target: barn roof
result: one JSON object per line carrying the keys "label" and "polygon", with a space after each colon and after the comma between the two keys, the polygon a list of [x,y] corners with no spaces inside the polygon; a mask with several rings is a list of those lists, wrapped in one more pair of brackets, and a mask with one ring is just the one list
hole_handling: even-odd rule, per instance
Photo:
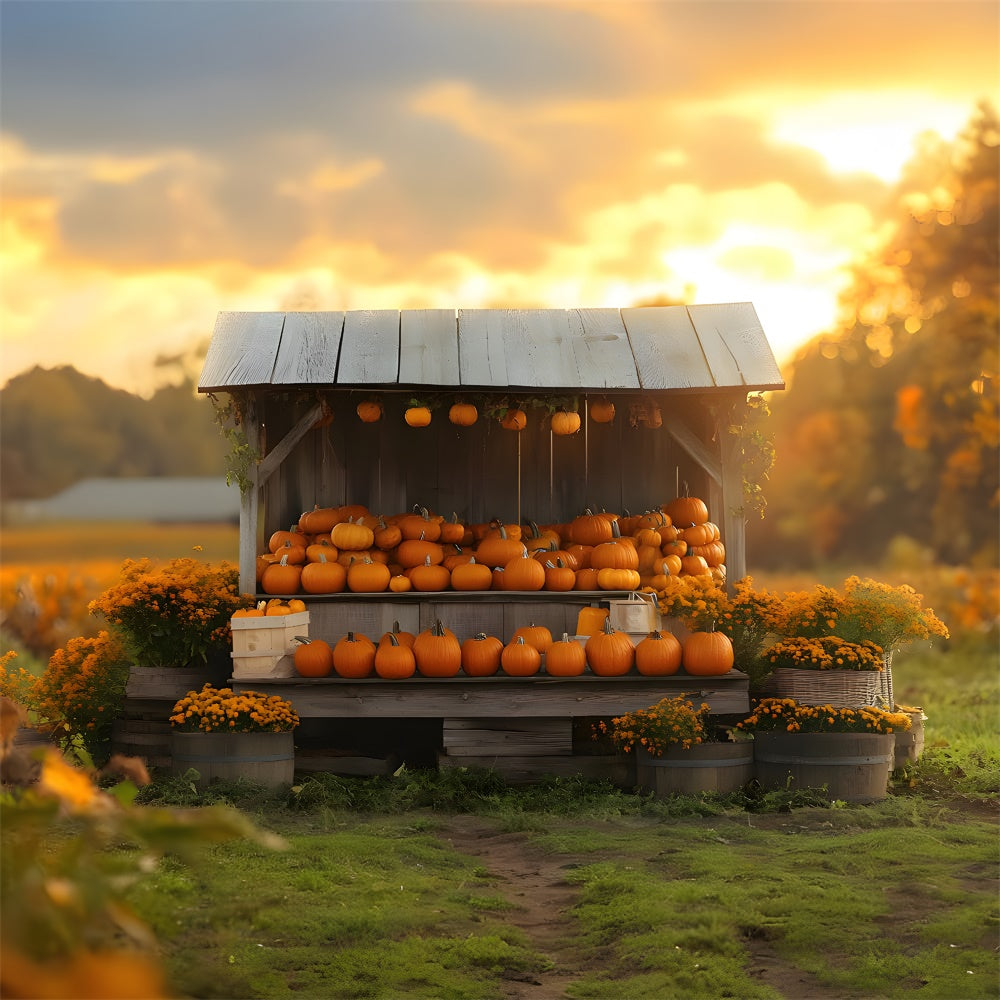
{"label": "barn roof", "polygon": [[475,309],[363,310],[340,312],[220,312],[198,386],[203,393],[241,388],[325,387],[334,389],[414,387],[493,390],[513,388],[571,391],[646,390],[781,389],[785,385],[751,302],[708,305],[577,309]]}

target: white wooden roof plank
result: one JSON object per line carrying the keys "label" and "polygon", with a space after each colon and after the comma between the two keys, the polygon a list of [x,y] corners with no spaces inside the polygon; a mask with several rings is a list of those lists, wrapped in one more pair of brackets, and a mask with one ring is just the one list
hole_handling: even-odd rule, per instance
{"label": "white wooden roof plank", "polygon": [[463,310],[458,313],[460,376],[462,386],[486,386],[505,387],[509,385],[502,318],[497,314],[505,311],[481,309]]}
{"label": "white wooden roof plank", "polygon": [[258,385],[270,382],[284,319],[284,312],[219,312],[198,387],[207,390],[231,386]]}
{"label": "white wooden roof plank", "polygon": [[716,386],[739,386],[745,384],[742,372],[723,335],[721,327],[724,326],[724,318],[714,305],[700,312],[697,319],[689,312],[689,318]]}
{"label": "white wooden roof plank", "polygon": [[341,385],[368,384],[394,384],[398,381],[399,359],[399,331],[400,315],[398,310],[349,310],[345,315],[337,373],[337,383]]}
{"label": "white wooden roof plank", "polygon": [[780,386],[785,384],[752,302],[694,305],[687,307],[700,340],[705,343],[707,326],[711,325],[717,335],[725,344],[729,354],[740,371],[742,384],[759,386]]}
{"label": "white wooden roof plank", "polygon": [[635,360],[641,387],[648,390],[714,387],[714,381],[692,323],[684,306],[626,308],[621,311]]}
{"label": "white wooden roof plank", "polygon": [[344,312],[290,312],[286,314],[271,380],[272,384],[335,384],[337,363],[344,317]]}
{"label": "white wooden roof plank", "polygon": [[573,309],[570,314],[570,327],[576,335],[571,339],[580,375],[580,386],[586,388],[639,388],[639,378],[627,333],[619,310],[614,308]]}
{"label": "white wooden roof plank", "polygon": [[563,309],[519,309],[502,311],[498,318],[502,324],[508,383],[513,386],[578,388],[580,384],[580,374],[570,342],[570,332],[567,314]]}
{"label": "white wooden roof plank", "polygon": [[419,384],[449,386],[458,386],[460,382],[459,357],[459,341],[456,311],[444,309],[419,309],[400,312],[399,382],[403,384]]}

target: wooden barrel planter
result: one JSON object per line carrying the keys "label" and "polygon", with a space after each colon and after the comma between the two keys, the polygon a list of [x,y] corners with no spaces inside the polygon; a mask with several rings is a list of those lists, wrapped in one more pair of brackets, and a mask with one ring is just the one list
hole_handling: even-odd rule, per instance
{"label": "wooden barrel planter", "polygon": [[756,779],[765,790],[796,789],[804,788],[823,789],[829,799],[865,804],[881,800],[887,796],[888,782],[894,759],[895,735],[871,733],[810,733],[758,732],[755,736],[754,764]]}
{"label": "wooden barrel planter", "polygon": [[166,668],[142,668],[132,666],[128,680],[122,713],[114,722],[112,732],[112,751],[129,756],[137,756],[144,759],[148,767],[167,770],[171,763],[171,729],[169,720],[174,704],[190,690],[199,690],[207,683],[217,686],[223,685],[229,676],[228,669],[216,669],[186,667]]}
{"label": "wooden barrel planter", "polygon": [[753,780],[754,748],[752,741],[697,744],[686,750],[680,747],[669,747],[659,758],[641,750],[636,751],[636,780],[638,785],[658,797],[706,792],[728,793],[737,791]]}
{"label": "wooden barrel planter", "polygon": [[172,774],[184,776],[191,768],[198,772],[197,786],[203,789],[214,781],[233,781],[242,778],[271,788],[290,787],[294,776],[294,747],[293,732],[254,733],[202,732],[172,732],[171,737]]}
{"label": "wooden barrel planter", "polygon": [[911,721],[911,729],[895,733],[894,769],[902,769],[906,764],[916,762],[923,753],[925,739],[924,732],[923,711],[906,712]]}

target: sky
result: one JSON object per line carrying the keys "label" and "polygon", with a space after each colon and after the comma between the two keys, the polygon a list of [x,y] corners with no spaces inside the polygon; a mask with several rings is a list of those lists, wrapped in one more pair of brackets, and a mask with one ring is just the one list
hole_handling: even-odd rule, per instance
{"label": "sky", "polygon": [[883,240],[893,215],[892,188],[923,134],[953,140],[983,98],[1000,105],[1000,5],[993,0],[557,0],[542,3],[481,0],[116,0],[0,0],[0,385],[25,369],[68,365],[143,396],[180,373],[179,357],[196,377],[218,312],[228,310],[628,306],[662,297],[696,303],[752,301],[780,365],[810,338],[832,328],[851,264]]}

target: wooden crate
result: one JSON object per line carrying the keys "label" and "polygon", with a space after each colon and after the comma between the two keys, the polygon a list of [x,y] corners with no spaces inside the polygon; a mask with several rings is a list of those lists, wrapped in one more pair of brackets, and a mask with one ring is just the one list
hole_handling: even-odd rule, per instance
{"label": "wooden crate", "polygon": [[444,718],[443,723],[443,746],[446,753],[451,757],[472,756],[502,756],[506,757],[568,755],[572,754],[572,722],[570,718],[535,718],[500,717],[496,718]]}
{"label": "wooden crate", "polygon": [[268,617],[240,617],[231,619],[233,653],[240,656],[253,655],[260,656],[272,654],[285,654],[293,651],[295,636],[309,636],[310,613],[306,611],[285,615],[276,615]]}

